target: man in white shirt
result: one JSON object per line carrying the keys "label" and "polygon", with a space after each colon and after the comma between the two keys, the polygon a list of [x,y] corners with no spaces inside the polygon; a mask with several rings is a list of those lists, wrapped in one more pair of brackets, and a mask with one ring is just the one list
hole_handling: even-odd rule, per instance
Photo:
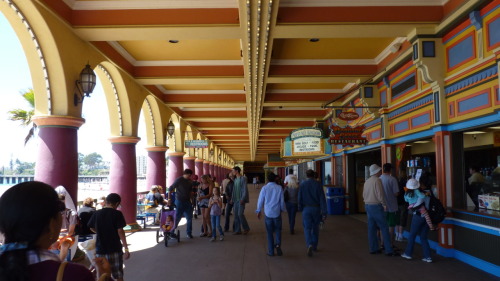
{"label": "man in white shirt", "polygon": [[275,183],[276,175],[272,172],[268,174],[268,184],[265,185],[260,192],[256,211],[258,219],[260,219],[262,208],[264,208],[266,230],[267,234],[268,248],[267,256],[274,256],[274,248],[278,256],[282,256],[281,243],[281,237],[282,223],[281,212],[286,212],[283,190],[280,185]]}
{"label": "man in white shirt", "polygon": [[283,181],[285,187],[287,186],[293,176],[294,177],[296,178],[294,179],[298,182],[295,175],[293,173],[293,169],[289,169],[289,174],[285,177],[284,182]]}

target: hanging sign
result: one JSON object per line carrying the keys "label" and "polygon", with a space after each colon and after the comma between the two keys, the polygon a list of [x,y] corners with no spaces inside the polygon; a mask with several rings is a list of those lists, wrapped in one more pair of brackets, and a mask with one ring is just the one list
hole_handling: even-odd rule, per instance
{"label": "hanging sign", "polygon": [[355,145],[366,145],[368,141],[365,136],[364,138],[362,135],[364,131],[365,127],[364,125],[353,127],[348,125],[344,127],[340,127],[335,125],[330,126],[331,134],[328,142],[332,145],[354,146]]}
{"label": "hanging sign", "polygon": [[311,157],[311,158],[323,156],[331,153],[331,146],[327,145],[326,139],[323,137],[323,133],[321,129],[307,127],[309,128],[302,128],[292,131],[289,137],[283,142],[282,151],[282,157],[298,158]]}
{"label": "hanging sign", "polygon": [[208,141],[206,140],[185,140],[185,148],[208,148]]}
{"label": "hanging sign", "polygon": [[356,112],[340,112],[337,117],[342,120],[347,121],[351,121],[355,120],[359,118],[359,114]]}

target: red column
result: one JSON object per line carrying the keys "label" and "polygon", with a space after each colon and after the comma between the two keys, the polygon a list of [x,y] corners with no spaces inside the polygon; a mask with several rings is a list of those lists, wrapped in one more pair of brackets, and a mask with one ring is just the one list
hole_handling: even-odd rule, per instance
{"label": "red column", "polygon": [[210,161],[204,161],[203,164],[203,175],[209,174],[210,173],[209,169],[209,165]]}
{"label": "red column", "polygon": [[209,172],[210,176],[212,176],[213,178],[214,174],[214,164],[213,162],[209,162]]}
{"label": "red column", "polygon": [[222,170],[222,167],[219,165],[217,165],[217,173],[216,171],[217,177],[217,181],[220,185],[222,182],[222,181],[224,178]]}
{"label": "red column", "polygon": [[166,184],[166,164],[165,153],[168,148],[169,147],[160,146],[156,147],[149,147],[145,149],[148,151],[148,158],[146,180],[146,185],[148,190],[152,185],[159,185],[165,188]]}
{"label": "red column", "polygon": [[201,180],[200,179],[203,174],[203,164],[204,160],[202,159],[196,159],[195,162],[195,175],[196,175],[200,178],[197,180]]}
{"label": "red column", "polygon": [[167,190],[173,183],[178,177],[182,176],[184,168],[183,161],[184,152],[170,152],[168,153],[169,159],[168,171],[167,184]]}
{"label": "red column", "polygon": [[190,157],[184,157],[184,169],[191,169],[193,172],[194,174],[195,168],[195,161],[196,157],[188,156]]}
{"label": "red column", "polygon": [[386,163],[392,163],[392,156],[391,145],[389,144],[382,143],[381,146],[381,157],[382,161],[381,165],[385,164]]}
{"label": "red column", "polygon": [[112,145],[112,151],[110,173],[110,193],[118,193],[121,197],[121,211],[124,215],[127,226],[124,230],[133,232],[141,229],[140,228],[136,221],[137,203],[137,182],[136,159],[136,144],[140,139],[136,137],[120,136],[122,137],[112,137],[109,139]]}
{"label": "red column", "polygon": [[54,187],[54,188],[60,185],[65,187],[68,192],[71,195],[76,207],[78,190],[78,162],[77,129],[84,123],[84,119],[66,116],[37,116],[32,119],[38,127],[39,133],[38,132],[39,140],[37,160],[35,168],[35,180],[44,182]]}
{"label": "red column", "polygon": [[[434,139],[436,154],[436,179],[438,190],[438,195],[440,199],[445,207],[452,207],[452,176],[451,178],[452,149],[451,134],[447,131],[440,131],[435,132]],[[446,256],[450,256],[451,249],[454,248],[453,224],[442,223],[439,227],[440,232],[438,236],[439,247],[437,247],[437,252],[441,255]],[[434,166],[434,163],[430,164]]]}

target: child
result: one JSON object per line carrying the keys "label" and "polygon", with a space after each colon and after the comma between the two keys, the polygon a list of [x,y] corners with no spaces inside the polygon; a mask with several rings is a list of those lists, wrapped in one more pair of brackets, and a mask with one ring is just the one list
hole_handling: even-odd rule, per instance
{"label": "child", "polygon": [[406,185],[407,190],[404,196],[405,201],[409,203],[408,209],[417,209],[420,213],[425,219],[431,231],[432,230],[436,230],[436,227],[433,225],[424,203],[424,199],[426,194],[420,191],[420,183],[415,179],[409,179]]}
{"label": "child", "polygon": [[220,236],[220,241],[224,241],[224,234],[222,230],[222,228],[220,224],[220,219],[222,212],[222,199],[220,195],[220,191],[219,188],[215,187],[213,189],[213,196],[210,198],[208,208],[210,208],[210,212],[212,229],[212,237],[209,242],[211,242],[215,241],[216,237],[216,231],[218,228]]}
{"label": "child", "polygon": [[165,224],[161,226],[164,232],[170,232],[172,229],[174,225],[173,215],[168,215],[166,219],[166,220]]}

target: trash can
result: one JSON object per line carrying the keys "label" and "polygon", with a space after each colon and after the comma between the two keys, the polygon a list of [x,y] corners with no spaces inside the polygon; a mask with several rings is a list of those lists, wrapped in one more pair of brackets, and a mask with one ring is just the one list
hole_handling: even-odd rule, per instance
{"label": "trash can", "polygon": [[343,215],[344,213],[344,188],[338,187],[327,187],[327,192],[326,196],[327,204],[327,211],[329,215]]}

